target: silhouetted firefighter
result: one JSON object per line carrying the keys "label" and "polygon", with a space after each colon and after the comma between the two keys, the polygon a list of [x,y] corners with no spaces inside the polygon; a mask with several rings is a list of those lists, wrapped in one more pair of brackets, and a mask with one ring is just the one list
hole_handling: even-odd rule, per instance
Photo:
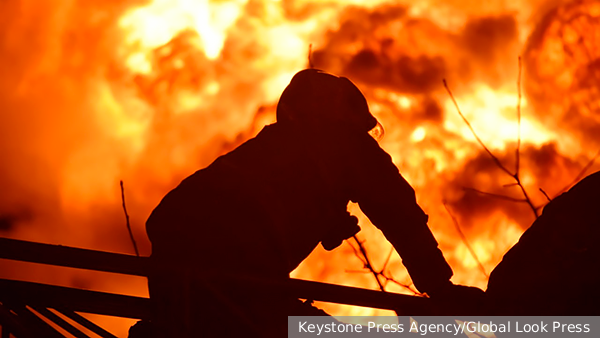
{"label": "silhouetted firefighter", "polygon": [[168,337],[239,336],[284,337],[287,333],[287,315],[315,315],[321,312],[292,298],[279,288],[258,287],[249,281],[285,282],[293,271],[320,242],[326,250],[332,250],[360,230],[357,219],[346,211],[348,202],[354,200],[399,252],[416,287],[434,298],[453,298],[478,293],[482,290],[454,285],[449,280],[452,273],[427,225],[428,217],[416,203],[414,190],[403,178],[389,156],[368,133],[379,125],[359,89],[347,79],[309,68],[296,74],[281,96],[277,109],[277,123],[267,126],[255,137],[182,181],[180,185],[166,195],[147,221],[147,231],[153,246],[152,258],[155,270],[149,279],[150,296],[156,307],[156,319]]}

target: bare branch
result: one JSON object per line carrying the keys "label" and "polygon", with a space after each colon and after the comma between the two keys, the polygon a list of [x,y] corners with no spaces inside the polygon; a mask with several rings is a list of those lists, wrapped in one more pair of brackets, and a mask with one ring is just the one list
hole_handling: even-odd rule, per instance
{"label": "bare branch", "polygon": [[395,248],[391,247],[389,252],[384,263],[382,268],[382,272],[385,271],[393,253],[394,249]]}
{"label": "bare branch", "polygon": [[522,66],[522,60],[520,55],[518,58],[518,78],[517,83],[518,93],[517,114],[518,130],[518,134],[516,152],[516,170],[514,176],[516,183],[520,188],[522,192],[536,219],[539,217],[538,210],[533,204],[524,187],[520,179],[520,158],[521,136],[521,107],[522,95],[521,88]]}
{"label": "bare branch", "polygon": [[367,263],[363,257],[362,256],[359,250],[355,248],[353,244],[349,241],[347,239],[346,243],[347,242],[353,250],[356,257],[363,263],[363,267],[366,268],[367,268]]}
{"label": "bare branch", "polygon": [[538,208],[533,205],[533,203],[530,198],[521,181],[519,176],[515,174],[514,179],[515,179],[518,186],[522,192],[522,193],[525,198],[526,202],[534,214],[534,215],[536,219],[539,217]]}
{"label": "bare branch", "polygon": [[552,200],[545,191],[541,188],[539,188],[539,191],[545,196],[548,201],[549,202],[553,201]]}
{"label": "bare branch", "polygon": [[356,235],[352,236],[358,245],[359,250],[362,255],[364,259],[365,267],[369,270],[370,270],[374,277],[381,291],[385,292],[385,289],[379,278],[380,273],[375,270],[373,266],[368,257],[366,250]]}
{"label": "bare branch", "polygon": [[486,271],[483,265],[479,259],[473,248],[471,246],[461,228],[457,220],[454,216],[450,211],[448,207],[446,202],[444,200],[443,204],[448,214],[451,218],[454,224],[456,229],[460,236],[463,242],[469,251],[470,253],[477,263],[480,270],[483,274],[485,277],[489,279],[489,275]]}
{"label": "bare branch", "polygon": [[582,169],[579,173],[574,179],[573,181],[559,191],[555,196],[556,199],[556,197],[569,189],[578,182],[584,177],[586,172],[590,169],[600,155],[600,148],[595,155],[592,158]]}
{"label": "bare branch", "polygon": [[130,223],[130,219],[127,211],[125,202],[124,185],[122,180],[120,180],[121,197],[122,201],[122,207],[124,211],[126,219],[126,224],[131,241],[133,245],[136,256],[140,257],[139,253],[135,239],[133,235]]}
{"label": "bare branch", "polygon": [[419,292],[410,284],[400,283],[402,282],[397,281],[394,277],[390,275],[390,276],[383,275],[383,276],[386,280],[399,286],[406,289],[411,292],[415,295],[419,296],[423,296],[425,295]]}
{"label": "bare branch", "polygon": [[[498,167],[515,180],[515,184],[519,187],[522,193],[525,198],[525,202],[529,205],[536,219],[539,217],[538,210],[533,204],[520,179],[518,171],[514,174],[509,171],[500,161],[485,145],[478,136],[474,130],[470,123],[462,113],[452,93],[447,84],[445,78],[443,81],[444,85],[454,104],[459,114],[463,120],[467,125],[478,142],[483,148],[490,156]],[[519,131],[520,129],[520,98],[519,100],[518,106],[519,112]],[[520,149],[520,130],[519,133],[519,144],[518,148]],[[519,89],[520,87],[520,74],[519,76]],[[519,75],[520,73],[520,67],[519,65]],[[520,94],[520,88],[519,90],[519,96]],[[502,194],[497,196],[503,196]]]}
{"label": "bare branch", "polygon": [[[389,253],[383,268],[379,271],[375,270],[370,261],[366,255],[366,250],[357,236],[353,236],[354,239],[359,246],[358,250],[350,241],[346,241],[351,247],[358,258],[363,262],[365,270],[346,270],[346,272],[351,273],[370,273],[375,277],[377,281],[381,291],[386,292],[383,287],[389,282],[391,282],[406,289],[415,295],[420,296],[424,295],[420,293],[410,285],[402,283],[394,279],[390,272],[388,276],[385,272],[385,269],[389,261],[394,249],[392,247]],[[381,283],[380,277],[384,279],[384,283]]]}
{"label": "bare branch", "polygon": [[457,111],[463,120],[467,125],[471,132],[478,142],[483,148],[490,156],[499,168],[511,176],[515,175],[509,171],[491,151],[487,147],[479,137],[475,131],[470,123],[462,113],[450,89],[447,84],[446,79],[443,79],[443,83],[454,104]]}
{"label": "bare branch", "polygon": [[312,44],[309,44],[308,57],[309,70],[314,68],[314,66],[312,58]]}
{"label": "bare branch", "polygon": [[521,87],[522,65],[521,55],[518,58],[518,78],[517,83],[518,93],[517,112],[518,130],[518,134],[516,152],[516,166],[515,175],[519,177],[520,165],[520,157],[521,135],[521,104],[522,98]]}
{"label": "bare branch", "polygon": [[509,201],[514,202],[522,203],[526,203],[528,201],[525,199],[520,199],[504,195],[487,192],[481,191],[480,190],[468,187],[463,187],[463,190],[476,192],[476,193],[488,196],[495,198]]}

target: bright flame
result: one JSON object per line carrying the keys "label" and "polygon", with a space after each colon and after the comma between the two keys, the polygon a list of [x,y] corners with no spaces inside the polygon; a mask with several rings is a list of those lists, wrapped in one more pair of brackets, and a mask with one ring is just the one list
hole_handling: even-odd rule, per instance
{"label": "bright flame", "polygon": [[[471,124],[478,135],[490,148],[504,150],[507,143],[516,142],[518,137],[517,104],[517,94],[495,91],[482,84],[468,99],[456,98],[462,113]],[[556,135],[523,113],[521,117],[521,140],[538,146],[556,139]],[[460,133],[466,139],[476,141],[472,133],[458,114],[452,101],[449,97],[445,103],[446,111],[451,112],[450,118],[445,121],[446,129]],[[521,111],[527,111],[527,100],[523,99],[521,103]]]}
{"label": "bright flame", "polygon": [[[0,13],[0,111],[0,155],[4,161],[0,181],[6,193],[0,199],[0,231],[12,237],[123,252],[132,251],[123,224],[118,181],[124,179],[135,234],[144,255],[151,253],[143,223],[158,201],[183,178],[256,134],[263,126],[274,121],[277,99],[294,74],[308,65],[310,43],[314,66],[355,81],[368,100],[370,109],[387,131],[380,143],[415,190],[419,202],[430,217],[430,225],[455,273],[453,281],[486,288],[487,278],[478,271],[479,262],[489,273],[532,221],[531,211],[465,191],[465,187],[520,197],[510,177],[503,174],[476,141],[456,111],[441,82],[446,77],[461,109],[485,144],[512,171],[517,141],[517,56],[523,52],[520,178],[537,206],[546,203],[540,187],[552,197],[573,180],[597,150],[598,94],[594,70],[600,53],[597,0],[579,0],[566,4],[543,21],[546,1],[536,0],[522,2],[458,0],[450,1],[284,0],[154,0],[140,6],[125,2],[97,1],[78,2],[22,0],[3,3]],[[371,274],[347,272],[364,268],[347,243],[331,253],[319,248],[292,274],[297,277],[363,287],[378,288]],[[359,216],[366,247],[380,269],[391,249],[381,232],[372,226],[355,205],[349,209]],[[399,284],[388,283],[388,291],[409,293],[410,280],[397,254],[393,254],[385,267]],[[105,287],[112,282],[77,273],[62,272],[56,276],[44,274],[63,283]],[[377,310],[327,304],[326,309],[336,315],[383,313]],[[475,261],[442,204],[447,202],[480,262]],[[111,283],[122,292],[146,293],[145,284]],[[563,20],[574,14],[580,14],[576,21]]]}
{"label": "bright flame", "polygon": [[427,134],[425,128],[421,126],[420,126],[416,128],[411,135],[411,140],[414,142],[418,142],[423,140]]}
{"label": "bright flame", "polygon": [[[131,32],[127,40],[131,44],[139,43],[144,50],[150,50],[167,43],[177,34],[187,29],[198,32],[200,39],[199,46],[204,52],[207,58],[214,59],[219,56],[226,38],[227,30],[233,25],[240,15],[243,7],[249,0],[232,0],[215,2],[207,0],[155,0],[149,5],[135,9],[120,19],[120,26]],[[128,60],[128,64],[134,65],[139,69],[148,69],[144,65],[147,60],[142,60],[140,54],[135,54]]]}

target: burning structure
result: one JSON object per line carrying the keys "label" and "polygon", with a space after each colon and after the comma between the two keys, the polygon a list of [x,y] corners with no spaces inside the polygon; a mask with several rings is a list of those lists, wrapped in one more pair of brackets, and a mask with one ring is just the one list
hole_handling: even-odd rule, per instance
{"label": "burning structure", "polygon": [[[595,1],[534,0],[515,4],[504,1],[351,1],[255,0],[101,1],[44,3],[23,0],[0,3],[0,68],[0,148],[1,166],[0,231],[6,237],[125,253],[133,252],[124,222],[118,182],[124,180],[133,231],[143,256],[151,251],[144,230],[144,221],[163,195],[184,177],[256,134],[262,126],[273,121],[277,97],[296,71],[306,66],[310,43],[314,67],[351,78],[366,94],[371,110],[387,129],[381,144],[416,191],[419,203],[429,215],[431,227],[455,273],[454,282],[486,288],[488,274],[534,220],[543,205],[581,177],[600,168],[593,161],[600,147],[599,137],[600,5]],[[0,261],[2,277],[146,296],[146,280]],[[331,253],[318,249],[294,272],[294,277],[369,288],[379,287],[349,242]],[[381,235],[362,216],[360,236],[374,266],[399,283],[379,279],[388,291],[410,293],[410,281],[398,257]],[[441,81],[445,77],[462,111],[483,142],[512,174],[517,166],[515,152],[519,149],[519,185],[487,154],[458,115]],[[376,314],[379,310],[323,304],[333,314]],[[519,96],[517,56],[522,55],[520,128],[517,116]],[[118,334],[132,323],[101,319]]]}

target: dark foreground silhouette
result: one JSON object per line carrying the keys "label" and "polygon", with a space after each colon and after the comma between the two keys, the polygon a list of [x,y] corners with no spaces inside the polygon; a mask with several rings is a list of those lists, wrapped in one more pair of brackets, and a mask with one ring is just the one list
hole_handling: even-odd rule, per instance
{"label": "dark foreground silhouette", "polygon": [[600,172],[596,172],[582,180],[567,192],[552,200],[544,209],[542,214],[522,236],[519,241],[504,257],[502,261],[491,274],[486,293],[488,312],[495,315],[600,315]]}
{"label": "dark foreground silhouette", "polygon": [[147,231],[153,247],[152,257],[154,272],[149,278],[150,297],[155,307],[155,327],[168,337],[237,336],[283,337],[287,335],[287,315],[317,315],[323,313],[271,288],[261,288],[245,281],[254,280],[286,282],[290,272],[300,264],[320,242],[326,250],[332,250],[360,230],[356,218],[347,212],[347,203],[353,200],[382,232],[399,253],[417,289],[439,299],[454,299],[482,294],[482,290],[454,285],[449,280],[452,273],[427,225],[427,216],[416,203],[414,190],[403,178],[389,156],[368,133],[379,125],[370,112],[364,96],[349,80],[310,69],[298,73],[283,93],[277,108],[277,123],[267,126],[254,138],[185,179],[160,202],[147,221]]}

